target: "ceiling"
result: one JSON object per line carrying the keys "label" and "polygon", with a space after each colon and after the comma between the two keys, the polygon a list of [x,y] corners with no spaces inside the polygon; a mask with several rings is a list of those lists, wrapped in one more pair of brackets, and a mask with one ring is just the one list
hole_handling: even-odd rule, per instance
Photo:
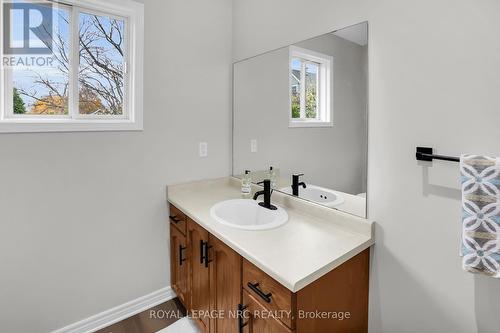
{"label": "ceiling", "polygon": [[368,26],[366,22],[358,24],[342,29],[333,32],[333,34],[337,36],[350,41],[359,45],[364,46],[368,44]]}

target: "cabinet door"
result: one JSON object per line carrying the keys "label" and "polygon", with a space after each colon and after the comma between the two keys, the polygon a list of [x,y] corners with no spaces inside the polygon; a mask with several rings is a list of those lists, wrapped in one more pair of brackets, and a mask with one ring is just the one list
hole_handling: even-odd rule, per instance
{"label": "cabinet door", "polygon": [[205,333],[209,332],[209,320],[208,315],[210,307],[210,296],[209,273],[209,269],[205,262],[205,253],[204,249],[207,247],[209,235],[207,231],[191,220],[187,218],[188,238],[188,246],[191,254],[189,263],[190,279],[190,292],[191,298],[190,305],[190,309],[200,328]]}
{"label": "cabinet door", "polygon": [[246,317],[241,319],[243,328],[242,332],[247,333],[291,333],[293,332],[277,319],[273,318],[270,318],[266,315],[268,312],[263,305],[245,290],[243,290],[243,305],[247,307],[245,311]]}
{"label": "cabinet door", "polygon": [[186,237],[176,228],[172,225],[170,225],[170,233],[171,255],[171,272],[172,288],[176,293],[179,299],[185,306],[188,299],[187,280],[187,268],[188,264],[187,259],[187,254]]}
{"label": "cabinet door", "polygon": [[238,319],[229,314],[236,313],[241,300],[242,262],[242,257],[215,237],[210,235],[209,239],[210,249],[209,253],[210,265],[210,291],[211,307],[212,313],[219,313],[223,316],[215,316],[211,320],[211,332],[216,333],[231,333],[238,332]]}

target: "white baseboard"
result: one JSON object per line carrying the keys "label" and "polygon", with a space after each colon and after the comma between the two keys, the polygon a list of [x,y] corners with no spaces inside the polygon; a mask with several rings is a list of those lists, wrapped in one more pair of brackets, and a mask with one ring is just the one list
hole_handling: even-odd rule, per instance
{"label": "white baseboard", "polygon": [[106,327],[150,308],[167,301],[176,297],[174,292],[170,287],[166,287],[154,292],[113,308],[97,314],[83,320],[54,331],[51,333],[90,333]]}

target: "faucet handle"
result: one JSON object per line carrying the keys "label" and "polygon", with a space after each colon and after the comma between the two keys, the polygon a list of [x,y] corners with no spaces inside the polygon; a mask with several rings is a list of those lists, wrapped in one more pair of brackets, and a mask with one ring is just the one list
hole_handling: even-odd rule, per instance
{"label": "faucet handle", "polygon": [[294,182],[298,182],[300,177],[305,175],[302,173],[299,174],[294,174],[293,173],[292,178]]}

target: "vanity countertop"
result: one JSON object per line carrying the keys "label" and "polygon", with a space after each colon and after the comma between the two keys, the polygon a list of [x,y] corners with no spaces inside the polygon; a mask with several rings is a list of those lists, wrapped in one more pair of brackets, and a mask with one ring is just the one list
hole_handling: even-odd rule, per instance
{"label": "vanity countertop", "polygon": [[373,223],[365,219],[301,200],[279,193],[273,193],[272,202],[286,209],[290,220],[284,225],[275,229],[259,231],[245,231],[220,224],[210,216],[210,210],[213,205],[223,200],[241,198],[240,181],[231,177],[200,181],[177,185],[168,186],[168,200],[185,214],[238,253],[293,292],[296,292],[374,244]]}

